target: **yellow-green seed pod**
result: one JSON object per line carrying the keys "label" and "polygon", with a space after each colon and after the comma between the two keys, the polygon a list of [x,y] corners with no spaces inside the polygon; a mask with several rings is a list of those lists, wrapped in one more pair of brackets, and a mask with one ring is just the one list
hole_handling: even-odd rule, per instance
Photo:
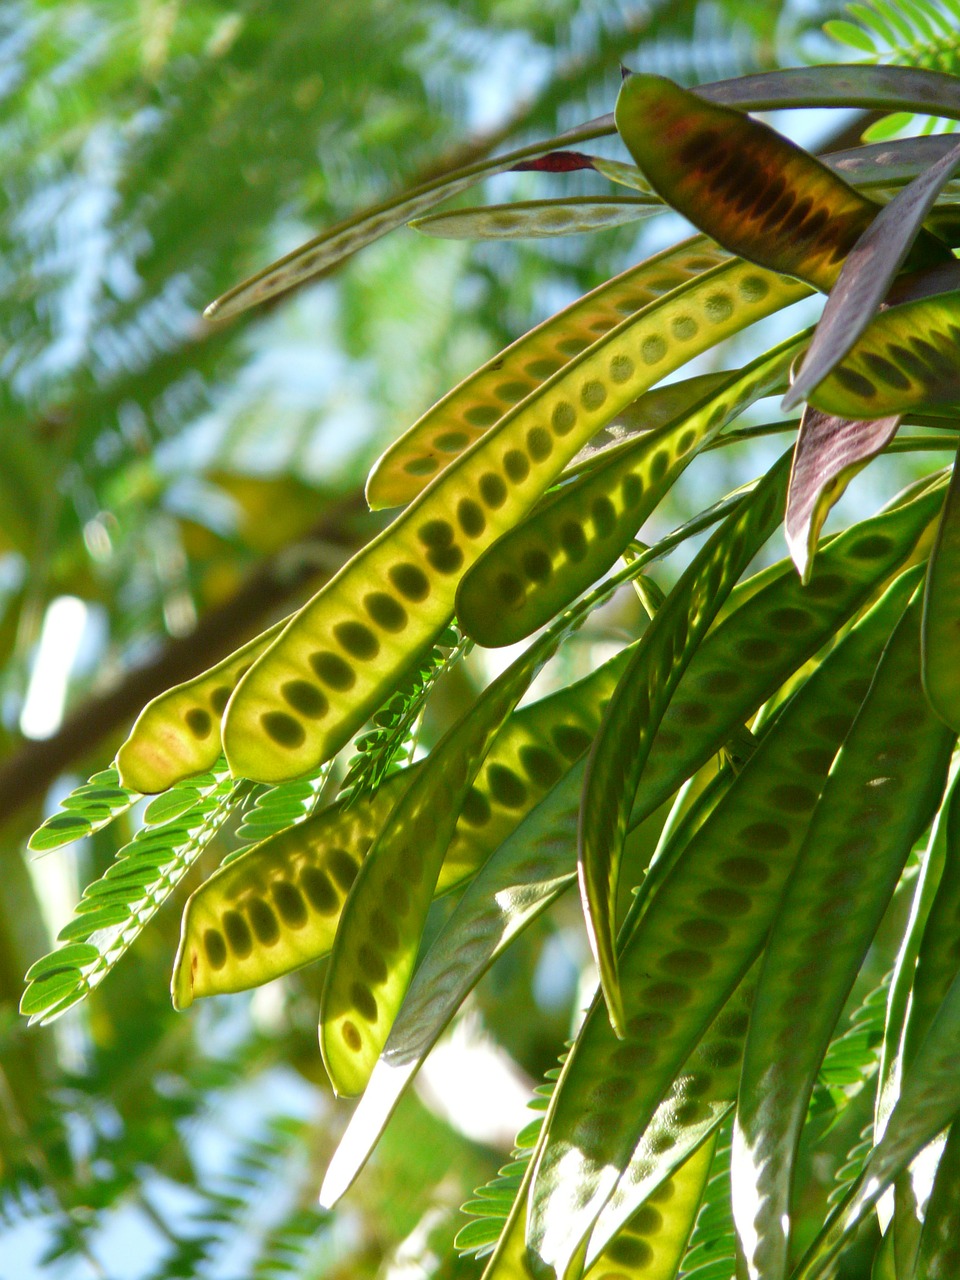
{"label": "yellow-green seed pod", "polygon": [[220,721],[232,692],[240,679],[287,623],[284,619],[207,671],[160,694],[141,711],[127,739],[118,752],[116,763],[122,786],[146,794],[160,793],[187,777],[211,769],[221,753]]}
{"label": "yellow-green seed pod", "polygon": [[404,505],[416,498],[429,483],[521,401],[593,343],[658,298],[728,259],[728,255],[699,235],[666,250],[602,284],[522,336],[445,395],[383,453],[370,472],[366,487],[367,502],[373,510]]}
{"label": "yellow-green seed pod", "polygon": [[960,665],[958,661],[958,642],[960,638],[960,468],[955,461],[951,480],[927,574],[922,627],[923,683],[927,699],[939,717],[956,731],[960,733]]}

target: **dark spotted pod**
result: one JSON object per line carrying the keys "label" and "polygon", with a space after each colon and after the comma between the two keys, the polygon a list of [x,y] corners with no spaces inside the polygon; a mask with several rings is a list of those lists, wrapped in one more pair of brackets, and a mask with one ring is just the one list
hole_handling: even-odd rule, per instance
{"label": "dark spotted pod", "polygon": [[[881,207],[853,189],[836,173],[784,137],[736,109],[708,103],[665,78],[649,74],[633,74],[624,79],[614,114],[620,135],[650,184],[668,203],[728,250],[767,268],[788,273],[828,293],[851,249],[879,212]],[[948,247],[929,232],[921,232],[904,265],[908,271],[949,259]]]}

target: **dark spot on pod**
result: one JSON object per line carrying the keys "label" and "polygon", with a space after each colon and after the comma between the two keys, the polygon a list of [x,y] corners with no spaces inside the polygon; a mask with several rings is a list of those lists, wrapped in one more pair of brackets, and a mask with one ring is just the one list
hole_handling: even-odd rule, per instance
{"label": "dark spot on pod", "polygon": [[845,589],[846,582],[841,574],[825,572],[818,575],[815,568],[811,581],[802,590],[814,599],[827,599],[838,594]]}
{"label": "dark spot on pod", "polygon": [[339,691],[347,691],[355,684],[356,678],[352,667],[340,656],[328,651],[320,651],[310,654],[310,663],[318,678],[330,687]]}
{"label": "dark spot on pod", "polygon": [[549,457],[553,447],[553,442],[549,431],[543,427],[534,427],[527,432],[526,441],[528,452],[535,461],[542,461]]}
{"label": "dark spot on pod", "polygon": [[788,232],[797,237],[803,237],[802,224],[813,209],[813,201],[808,197],[803,197],[793,208],[782,224],[782,230]]}
{"label": "dark spot on pod", "polygon": [[466,410],[464,415],[469,424],[479,427],[486,427],[499,419],[501,415],[500,408],[488,405],[476,405]]}
{"label": "dark spot on pod", "polygon": [[221,922],[226,938],[228,946],[238,958],[245,959],[250,955],[253,949],[253,941],[247,924],[239,912],[231,910],[224,913]]}
{"label": "dark spot on pod", "polygon": [[[325,715],[329,706],[328,700],[317,687],[305,680],[294,680],[283,683],[280,691],[286,702],[296,711],[312,719],[318,719]],[[302,741],[303,733],[299,726]]]}
{"label": "dark spot on pod", "polygon": [[800,632],[811,626],[812,620],[808,612],[799,608],[786,606],[775,610],[767,615],[768,624],[777,631]]}
{"label": "dark spot on pod", "polygon": [[454,545],[447,547],[436,547],[429,550],[426,557],[431,566],[440,573],[447,574],[457,572],[463,564],[464,558],[463,554],[459,547]]}
{"label": "dark spot on pod", "polygon": [[552,573],[552,566],[550,557],[543,549],[533,548],[524,553],[522,560],[523,570],[528,579],[534,582],[543,583],[549,579]]}
{"label": "dark spot on pod", "polygon": [[617,525],[615,508],[609,498],[601,495],[595,498],[591,506],[591,513],[597,534],[601,537],[606,537],[613,533]]}
{"label": "dark spot on pod", "polygon": [[506,808],[514,809],[519,808],[524,804],[527,794],[526,787],[516,774],[501,764],[492,764],[487,771],[487,783],[495,800]]}
{"label": "dark spot on pod", "polygon": [[649,1007],[682,1008],[691,1002],[693,994],[689,987],[679,982],[661,981],[652,983],[643,989],[641,993],[641,998]]}
{"label": "dark spot on pod", "polygon": [[725,878],[744,886],[755,887],[764,884],[769,877],[770,871],[768,866],[758,859],[743,856],[739,856],[728,859],[721,863],[718,869]]}
{"label": "dark spot on pod", "polygon": [[339,907],[339,898],[328,876],[322,870],[308,865],[301,870],[299,878],[300,885],[309,901],[316,911],[322,915],[333,915]]}
{"label": "dark spot on pod", "polygon": [[624,506],[628,508],[637,505],[643,497],[644,487],[642,479],[631,472],[621,480],[621,495]]}
{"label": "dark spot on pod", "polygon": [[417,602],[425,600],[429,593],[430,588],[429,581],[420,568],[412,564],[403,563],[392,567],[388,572],[388,576],[394,587],[405,599]]}
{"label": "dark spot on pod", "polygon": [[277,880],[270,886],[275,905],[281,917],[287,925],[293,928],[301,928],[307,923],[308,915],[303,898],[296,888],[286,880]]}
{"label": "dark spot on pod", "polygon": [[464,449],[469,442],[470,438],[464,431],[447,431],[436,436],[433,444],[442,451],[453,454],[457,453]]}
{"label": "dark spot on pod", "polygon": [[716,947],[724,944],[729,939],[729,929],[718,921],[703,917],[696,917],[684,921],[676,930],[678,937],[691,944],[698,947]]}
{"label": "dark spot on pod", "polygon": [[459,501],[457,509],[457,518],[461,528],[467,536],[476,537],[483,533],[486,525],[486,520],[481,507],[475,502],[466,498]]}
{"label": "dark spot on pod", "polygon": [[386,962],[377,950],[367,942],[359,947],[357,958],[360,969],[369,980],[381,984],[386,981],[388,974]]}
{"label": "dark spot on pod", "polygon": [[785,180],[780,176],[776,176],[773,180],[767,183],[754,204],[753,213],[753,218],[759,218],[769,212],[780,198],[785,190]]}
{"label": "dark spot on pod", "polygon": [[218,716],[223,714],[232,692],[232,687],[222,685],[214,688],[210,694],[210,702]]}
{"label": "dark spot on pod", "polygon": [[503,456],[503,466],[506,474],[512,482],[519,483],[525,480],[529,474],[530,470],[529,462],[525,453],[518,449],[510,449]]}
{"label": "dark spot on pod", "polygon": [[356,1011],[369,1023],[375,1023],[378,1013],[376,1001],[369,987],[359,982],[354,982],[351,987],[351,1000]]}
{"label": "dark spot on pod", "polygon": [[404,464],[403,470],[406,474],[420,477],[429,475],[437,471],[439,464],[434,458],[425,455],[420,457],[415,457]]}
{"label": "dark spot on pod", "polygon": [[591,735],[581,728],[573,725],[559,725],[550,733],[559,752],[570,761],[574,761],[588,749],[593,741]]}
{"label": "dark spot on pod", "polygon": [[264,945],[272,946],[279,940],[280,932],[278,923],[275,914],[265,901],[257,897],[253,897],[248,902],[247,909],[251,924],[258,940]]}
{"label": "dark spot on pod", "polygon": [[817,795],[814,790],[800,784],[784,783],[775,787],[769,794],[770,801],[779,809],[795,813],[802,813],[812,808],[817,800]]}
{"label": "dark spot on pod", "polygon": [[910,381],[906,376],[895,364],[881,356],[871,352],[864,352],[863,359],[865,364],[877,379],[889,386],[897,389],[908,390],[911,385]]}
{"label": "dark spot on pod", "polygon": [[750,911],[751,903],[749,897],[738,890],[730,888],[717,888],[707,889],[698,895],[697,902],[701,909],[711,914],[722,916],[737,917],[745,915]]}
{"label": "dark spot on pod", "polygon": [[348,1049],[355,1053],[359,1051],[362,1047],[362,1039],[355,1025],[351,1021],[347,1020],[341,1025],[341,1035]]}
{"label": "dark spot on pod", "polygon": [[551,419],[552,428],[557,435],[562,437],[568,434],[576,424],[576,411],[569,402],[560,402],[553,408]]}
{"label": "dark spot on pod", "polygon": [[471,787],[467,794],[462,807],[461,816],[468,825],[475,827],[483,826],[490,820],[491,812],[489,801],[476,787]]}
{"label": "dark spot on pod", "polygon": [[355,621],[347,621],[333,626],[333,633],[339,644],[352,656],[360,660],[371,660],[376,657],[380,649],[380,644],[373,632],[363,624]]}
{"label": "dark spot on pod", "polygon": [[745,661],[755,663],[765,663],[776,657],[778,650],[777,642],[763,637],[745,638],[737,647],[738,656]]}
{"label": "dark spot on pod", "polygon": [[834,370],[834,376],[842,386],[853,394],[865,399],[873,399],[876,394],[876,387],[864,376],[842,364]]}
{"label": "dark spot on pod", "polygon": [[326,861],[329,870],[335,881],[344,892],[348,891],[356,877],[358,868],[357,863],[345,849],[336,848],[329,851]]}
{"label": "dark spot on pod", "polygon": [[213,969],[218,970],[223,967],[227,959],[227,949],[223,937],[218,931],[209,928],[204,931],[203,938],[203,946],[208,961]]}
{"label": "dark spot on pod", "polygon": [[617,1069],[640,1071],[650,1066],[657,1056],[651,1044],[622,1042],[611,1053],[611,1062]]}
{"label": "dark spot on pod", "polygon": [[681,699],[674,703],[673,710],[676,717],[684,725],[692,727],[702,725],[711,719],[711,709],[706,703]]}
{"label": "dark spot on pod", "polygon": [[638,1270],[646,1268],[654,1258],[654,1252],[651,1246],[644,1241],[621,1233],[608,1245],[605,1251],[606,1256],[610,1258],[616,1263]]}
{"label": "dark spot on pod", "polygon": [[740,1046],[734,1043],[713,1045],[710,1055],[710,1063],[716,1069],[722,1069],[733,1066],[739,1059],[742,1051]]}
{"label": "dark spot on pod", "polygon": [[720,137],[715,130],[707,128],[694,132],[683,145],[680,152],[680,161],[685,166],[699,166],[705,163],[712,165],[717,163],[717,149],[720,142]]}
{"label": "dark spot on pod", "polygon": [[650,1235],[658,1233],[663,1225],[663,1218],[659,1211],[648,1204],[644,1204],[629,1221],[629,1230],[642,1235]]}
{"label": "dark spot on pod", "polygon": [[373,592],[364,598],[364,607],[373,621],[385,631],[396,633],[403,630],[407,626],[408,618],[406,610],[389,594],[381,592]]}
{"label": "dark spot on pod", "polygon": [[290,749],[294,749],[302,745],[306,736],[303,726],[295,719],[287,713],[278,711],[270,711],[261,715],[260,720],[264,732],[275,742],[279,745]]}
{"label": "dark spot on pod", "polygon": [[193,736],[198,739],[206,738],[210,734],[212,727],[212,718],[206,710],[198,707],[194,707],[187,711],[184,717],[187,727]]}
{"label": "dark spot on pod", "polygon": [[437,547],[442,548],[452,545],[454,538],[454,531],[452,525],[444,520],[432,520],[421,526],[418,531],[418,539],[427,547]]}
{"label": "dark spot on pod", "polygon": [[540,787],[548,787],[553,785],[561,775],[563,771],[556,759],[544,748],[534,745],[527,745],[520,748],[518,753],[520,764],[529,778]]}
{"label": "dark spot on pod", "polygon": [[498,575],[496,585],[498,593],[505,604],[512,607],[519,607],[525,599],[526,593],[523,583],[516,574],[509,572],[504,572]]}
{"label": "dark spot on pod", "polygon": [[849,554],[852,558],[860,560],[872,560],[881,558],[889,553],[892,543],[890,537],[874,533],[858,540],[850,547]]}
{"label": "dark spot on pod", "polygon": [[722,670],[706,673],[699,683],[703,692],[710,694],[728,694],[734,692],[742,686],[743,680],[742,674],[734,670]]}
{"label": "dark spot on pod", "polygon": [[661,957],[658,964],[665,972],[670,973],[682,978],[695,978],[705,976],[712,969],[712,961],[706,953],[700,950],[688,949],[684,949],[671,952]]}
{"label": "dark spot on pod", "polygon": [[399,944],[399,933],[393,920],[380,908],[376,908],[371,914],[370,920],[372,936],[376,937],[383,948],[389,951],[395,950]]}
{"label": "dark spot on pod", "polygon": [[481,498],[486,506],[492,509],[496,509],[502,506],[507,497],[506,485],[500,476],[492,472],[481,475],[478,486]]}
{"label": "dark spot on pod", "polygon": [[576,563],[580,561],[586,556],[588,548],[587,538],[581,525],[573,520],[567,520],[562,525],[560,531],[560,542],[564,551],[571,562]]}
{"label": "dark spot on pod", "polygon": [[408,914],[410,906],[410,897],[407,887],[396,876],[389,876],[384,885],[385,897],[397,917],[402,918]]}
{"label": "dark spot on pod", "polygon": [[[773,851],[783,848],[789,843],[790,833],[786,827],[779,823],[771,821],[761,821],[750,825],[742,829],[739,834],[742,840],[757,849],[767,851]],[[744,861],[753,862],[752,858]],[[740,860],[731,860],[737,862]]]}
{"label": "dark spot on pod", "polygon": [[824,775],[830,770],[834,757],[834,750],[813,746],[798,749],[795,753],[794,757],[798,765],[802,770],[819,776]]}

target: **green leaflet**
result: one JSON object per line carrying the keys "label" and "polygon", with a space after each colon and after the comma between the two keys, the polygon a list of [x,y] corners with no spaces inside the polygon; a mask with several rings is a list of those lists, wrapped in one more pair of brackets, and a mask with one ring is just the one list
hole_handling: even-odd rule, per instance
{"label": "green leaflet", "polygon": [[[619,864],[639,781],[663,715],[692,657],[733,586],[779,522],[789,455],[784,455],[752,492],[716,531],[695,558],[651,622],[618,685],[588,759],[578,840],[578,854],[591,943],[600,969],[601,983],[613,1026],[621,1032],[625,1023],[612,930],[599,935],[592,927],[596,914],[591,892],[598,884],[609,890],[617,881],[612,869]],[[616,902],[609,898],[600,908],[602,920],[613,921]]]}
{"label": "green leaflet", "polygon": [[762,969],[746,1047],[733,1149],[733,1171],[737,1225],[750,1276],[779,1280],[787,1271],[787,1223],[793,1162],[812,1086],[831,1032],[914,843],[929,822],[941,797],[954,736],[925,706],[920,696],[919,643],[921,597],[918,592],[893,634],[860,713],[846,740],[814,814],[776,919]]}
{"label": "green leaflet", "polygon": [[951,292],[904,303],[881,311],[841,363],[812,391],[809,402],[824,411],[844,418],[866,419],[941,407],[953,407],[960,403],[960,361],[956,358],[960,335],[960,292]]}
{"label": "green leaflet", "polygon": [[912,1064],[906,1070],[899,1099],[892,1112],[882,1138],[871,1151],[859,1176],[792,1273],[795,1280],[818,1280],[832,1273],[833,1260],[858,1224],[915,1156],[951,1123],[960,1107],[956,1084],[956,1056],[960,1035],[960,979],[954,980]]}
{"label": "green leaflet", "polygon": [[663,202],[654,196],[641,197],[579,196],[514,202],[505,204],[458,209],[429,215],[409,222],[412,228],[424,234],[438,238],[504,240],[526,238],[544,238],[594,232],[636,221],[666,211]]}
{"label": "green leaflet", "polygon": [[93,775],[87,782],[76,788],[60,803],[60,811],[48,817],[30,837],[28,848],[35,853],[46,853],[101,830],[126,811],[140,798],[138,793],[126,790],[120,786],[118,770],[110,768]]}
{"label": "green leaflet", "polygon": [[36,963],[27,975],[28,984],[21,1001],[21,1012],[30,1016],[31,1021],[50,1022],[97,987],[167,898],[227,818],[245,784],[234,782],[221,768],[219,772],[202,776],[181,789],[189,805],[160,826],[145,826],[119,852],[104,874],[85,889],[74,918],[58,935],[67,944]]}
{"label": "green leaflet", "polygon": [[388,695],[401,672],[438,633],[451,615],[458,580],[479,555],[522,516],[594,432],[657,380],[715,342],[803,295],[803,287],[744,264],[731,263],[705,273],[611,330],[524,400],[422,493],[392,525],[360,552],[294,618],[239,683],[225,713],[222,739],[234,775],[275,782],[301,774],[330,758]]}
{"label": "green leaflet", "polygon": [[[783,379],[803,337],[791,339],[728,377],[724,384],[662,426],[596,460],[587,472],[558,490],[487,550],[460,582],[456,602],[458,619],[465,632],[481,644],[492,648],[516,642],[546,623],[550,617],[609,569],[691,460],[726,424],[752,402],[772,392]],[[499,609],[490,609],[491,598],[499,601]]]}
{"label": "green leaflet", "polygon": [[158,695],[140,713],[127,739],[118,751],[116,764],[123,787],[147,794],[159,793],[194,774],[212,769],[221,753],[219,723],[233,690],[254,661],[280,632],[289,619],[285,619],[252,640],[207,671]]}
{"label": "green leaflet", "polygon": [[414,499],[435,477],[527,396],[601,337],[667,293],[728,259],[728,255],[700,235],[662,252],[602,284],[512,343],[443,397],[389,447],[372,467],[366,486],[367,502],[373,510],[402,505]]}
{"label": "green leaflet", "polygon": [[[755,711],[799,667],[871,596],[879,583],[905,560],[935,515],[942,499],[939,491],[933,489],[912,502],[883,513],[840,535],[821,550],[808,585],[802,586],[791,566],[781,566],[756,595],[753,578],[730,594],[730,613],[714,628],[695,655],[688,672],[666,712],[640,780],[634,803],[632,822],[651,813],[675,791],[678,782],[694,773]],[[615,955],[616,920],[615,911],[620,874],[618,856],[582,862],[581,889],[591,937],[601,955]],[[747,592],[747,604],[736,607]]]}
{"label": "green leaflet", "polygon": [[922,638],[922,671],[924,691],[935,712],[956,731],[960,731],[960,674],[957,663],[956,639],[960,625],[960,466],[955,463],[928,571],[923,613]]}
{"label": "green leaflet", "polygon": [[[532,1196],[528,1243],[543,1264],[563,1276],[579,1254],[637,1141],[690,1052],[758,955],[804,833],[803,817],[812,810],[835,753],[859,705],[869,673],[913,583],[900,579],[811,675],[783,709],[724,796],[692,838],[652,896],[620,955],[625,1037],[616,1039],[600,999],[595,1000],[567,1063],[547,1123],[547,1138],[539,1162]],[[785,805],[792,822],[784,824]]]}
{"label": "green leaflet", "polygon": [[[827,293],[833,287],[845,258],[881,208],[857,192],[829,168],[785,138],[736,110],[710,104],[660,76],[634,73],[622,84],[615,111],[618,131],[646,178],[667,202],[728,250],[767,268],[788,273]],[[950,259],[948,247],[928,232],[920,232],[904,265],[913,270]]]}
{"label": "green leaflet", "polygon": [[960,1274],[960,1126],[955,1121],[950,1129],[937,1169],[935,1181],[927,1206],[921,1235],[915,1275],[916,1280],[950,1280]]}
{"label": "green leaflet", "polygon": [[[180,945],[174,967],[172,990],[176,1008],[185,1008],[197,997],[248,989],[324,956],[333,945],[342,906],[362,861],[399,800],[425,765],[417,764],[387,778],[375,793],[347,806],[341,801],[246,851],[211,876],[192,894],[184,909]],[[590,676],[512,714],[497,737],[465,800],[436,885],[440,893],[471,876],[589,745],[629,651],[623,651]]]}

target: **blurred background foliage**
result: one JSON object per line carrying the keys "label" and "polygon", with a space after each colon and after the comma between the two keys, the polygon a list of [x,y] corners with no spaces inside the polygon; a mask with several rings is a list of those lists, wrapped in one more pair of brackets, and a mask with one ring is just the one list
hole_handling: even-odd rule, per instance
{"label": "blurred background foliage", "polygon": [[[163,911],[101,991],[52,1027],[28,1029],[16,1011],[25,969],[48,948],[84,885],[105,868],[119,839],[114,831],[38,861],[26,858],[25,837],[72,786],[109,760],[141,705],[162,688],[205,667],[296,605],[380,526],[362,505],[361,482],[377,453],[451,384],[531,325],[664,241],[663,223],[618,228],[590,238],[471,246],[397,233],[312,288],[227,328],[199,319],[207,300],[356,207],[502,145],[550,135],[612,108],[622,62],[694,83],[824,56],[820,25],[840,7],[737,0],[351,0],[351,4],[257,0],[7,0],[0,10],[0,798],[5,863],[0,885],[0,1276],[144,1277],[476,1275],[478,1263],[453,1256],[459,1204],[504,1161],[531,1085],[552,1065],[578,1007],[586,949],[574,902],[526,934],[486,979],[453,1035],[456,1070],[436,1071],[402,1107],[360,1183],[332,1216],[315,1208],[320,1176],[347,1118],[324,1082],[316,1041],[317,966],[256,992],[173,1013],[167,989],[178,929],[176,909]],[[424,732],[464,709],[484,671],[476,664],[446,682]],[[525,173],[489,182],[487,199],[542,194],[553,179]],[[604,189],[596,175],[573,175],[562,193]],[[629,628],[629,605],[605,625]],[[198,873],[207,874],[223,850],[214,846]]]}

